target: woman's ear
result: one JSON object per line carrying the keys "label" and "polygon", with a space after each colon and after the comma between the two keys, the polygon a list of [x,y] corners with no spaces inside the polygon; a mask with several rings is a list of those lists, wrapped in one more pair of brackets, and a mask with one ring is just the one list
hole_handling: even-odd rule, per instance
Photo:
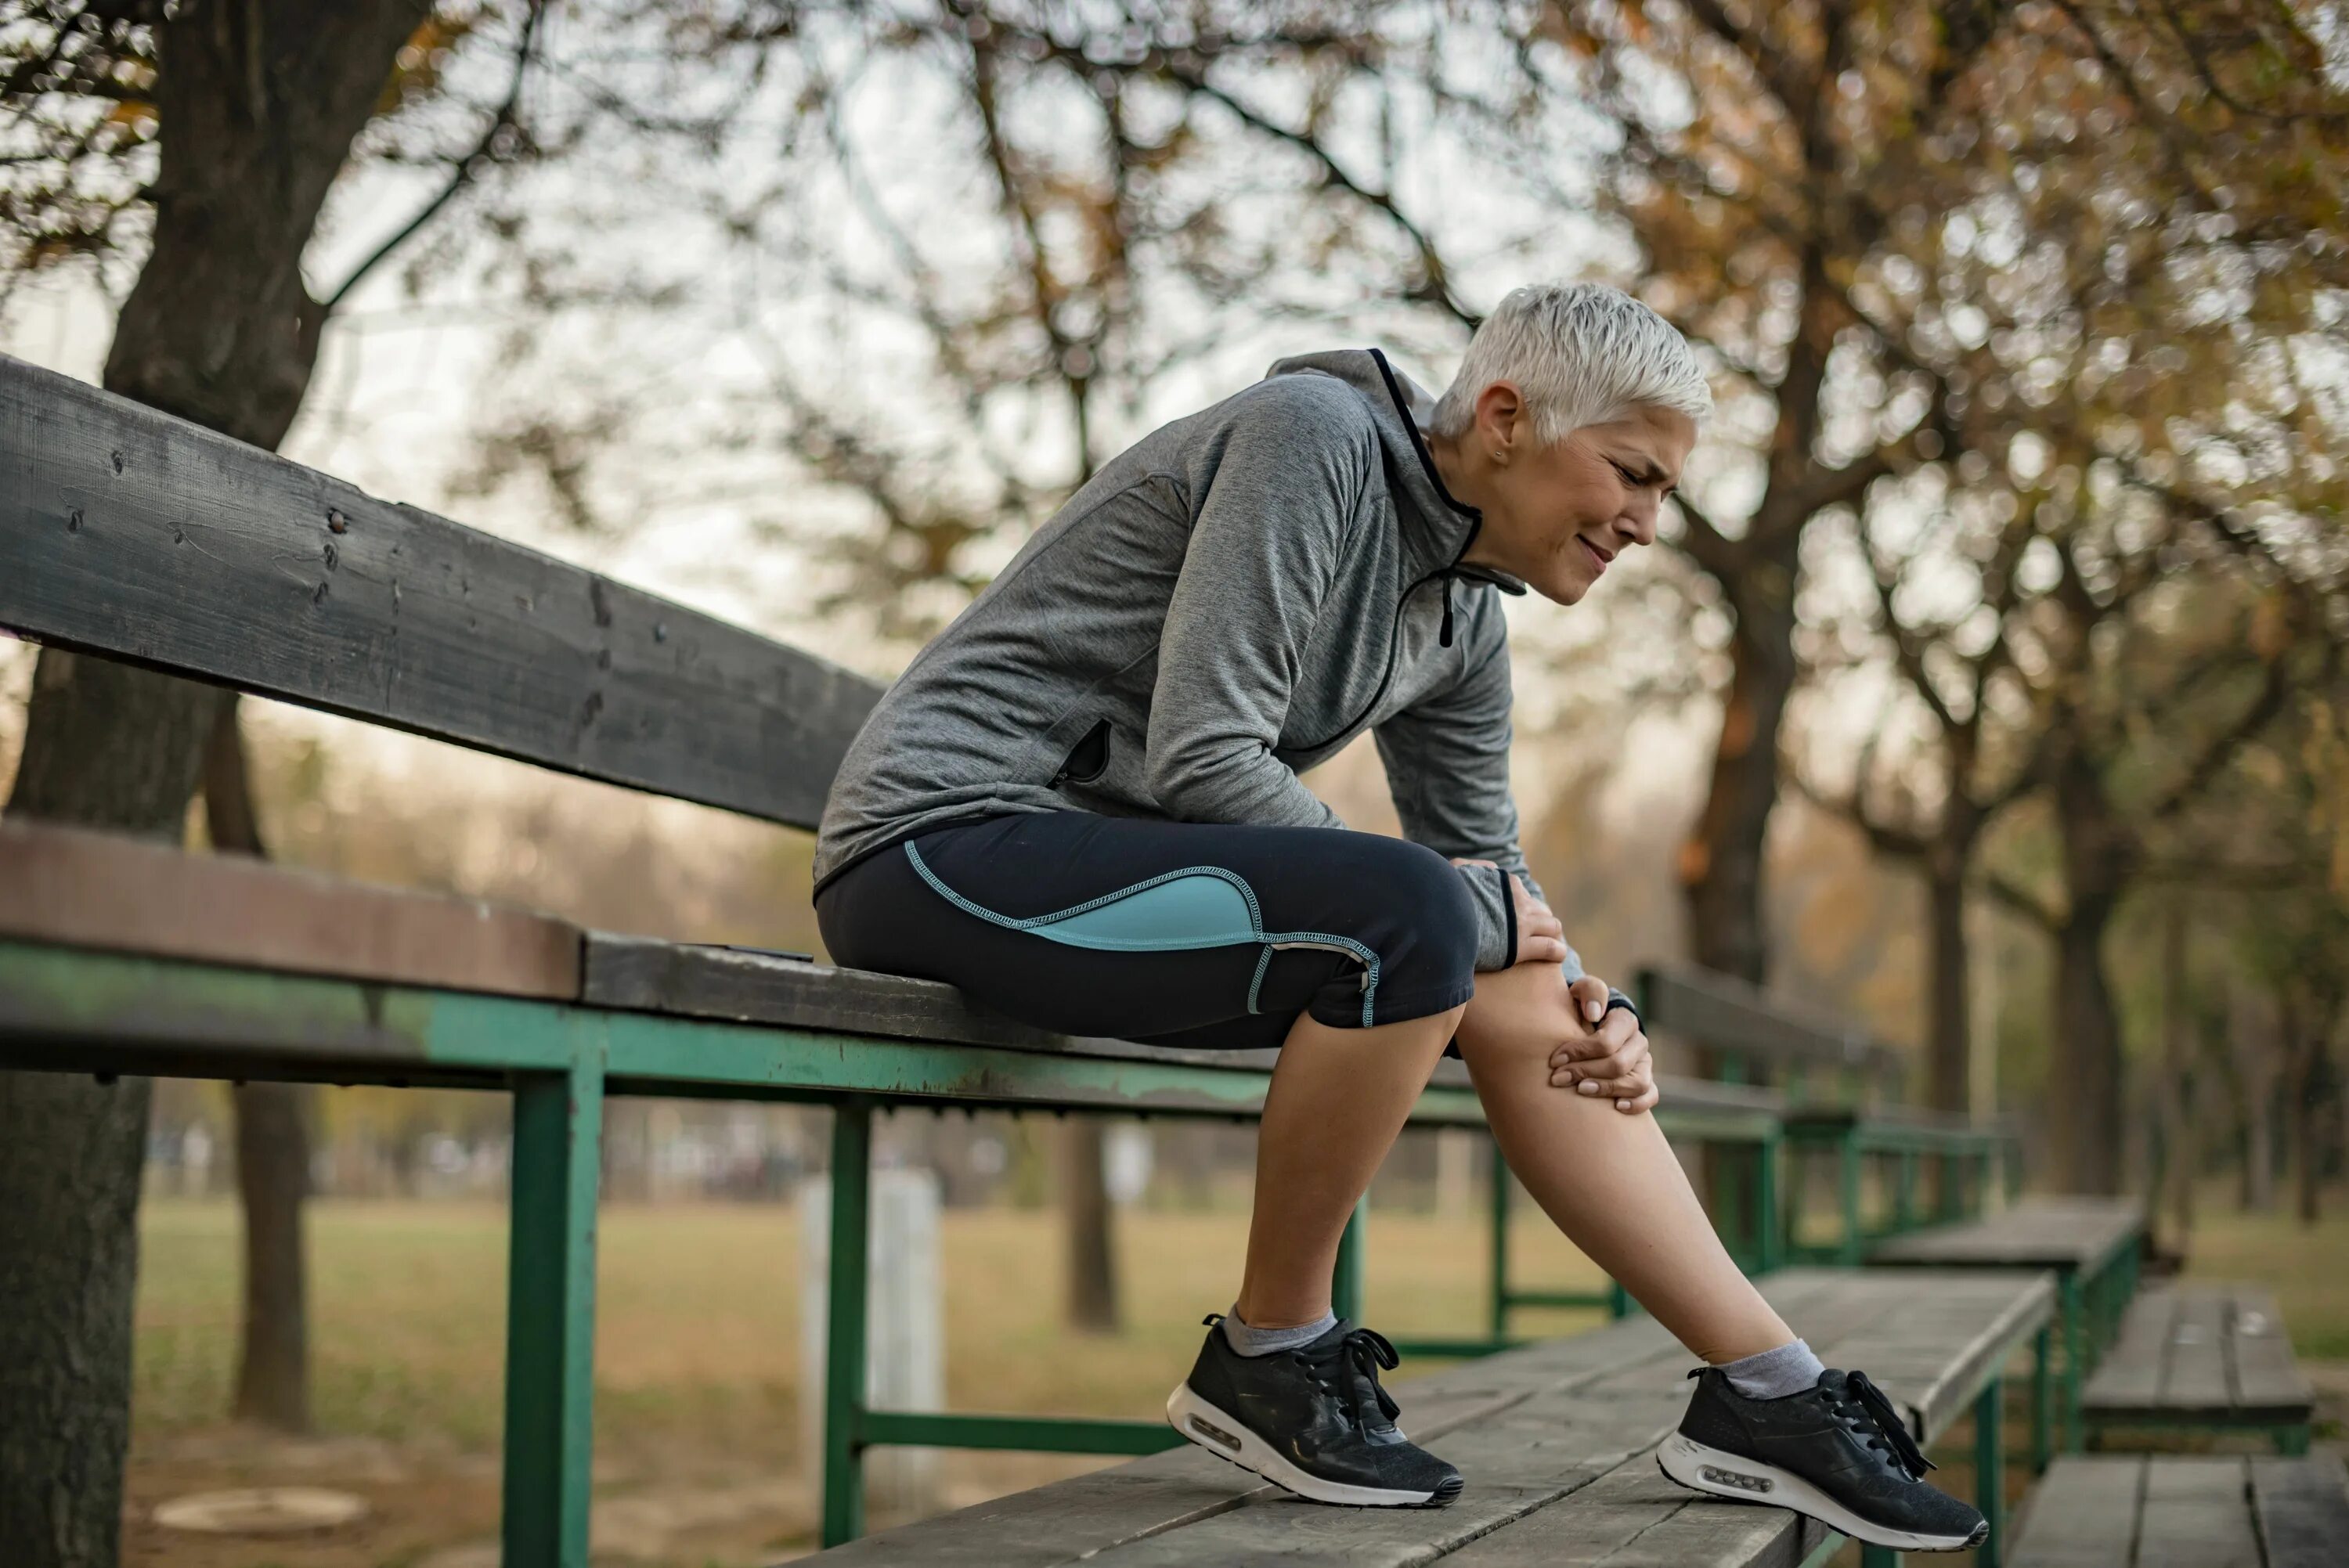
{"label": "woman's ear", "polygon": [[1520,438],[1525,407],[1522,392],[1511,382],[1506,380],[1490,383],[1477,397],[1475,404],[1475,437],[1495,466],[1506,466]]}

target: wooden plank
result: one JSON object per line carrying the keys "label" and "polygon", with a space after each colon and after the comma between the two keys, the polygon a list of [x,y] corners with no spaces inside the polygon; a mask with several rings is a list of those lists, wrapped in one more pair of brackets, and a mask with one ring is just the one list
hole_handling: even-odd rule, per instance
{"label": "wooden plank", "polygon": [[2090,1417],[2116,1423],[2137,1421],[2257,1426],[2305,1422],[2313,1409],[2313,1388],[2296,1363],[2271,1294],[2253,1284],[2187,1281],[2144,1292],[2128,1306],[2119,1339],[2085,1390],[2082,1408]]}
{"label": "wooden plank", "polygon": [[2158,1398],[2161,1408],[2172,1409],[2229,1409],[2233,1404],[2225,1346],[2228,1303],[2222,1294],[2202,1291],[2178,1293],[2165,1352],[2163,1375]]}
{"label": "wooden plank", "polygon": [[[1135,1042],[1061,1036],[1013,1022],[969,1002],[955,988],[936,982],[845,969],[766,954],[591,933],[586,941],[583,999],[598,1006],[655,1013],[1050,1053],[1218,1067],[1268,1074],[1278,1055],[1275,1050],[1226,1051],[1180,1049]],[[1659,1079],[1666,1125],[1705,1118],[1779,1115],[1784,1099],[1767,1090],[1668,1077]],[[1473,1091],[1464,1062],[1448,1057],[1439,1062],[1430,1080],[1433,1087]]]}
{"label": "wooden plank", "polygon": [[1642,1021],[1651,1028],[1667,1030],[1705,1047],[1744,1053],[1759,1061],[1848,1068],[1888,1078],[1902,1069],[1903,1058],[1857,1025],[1804,1006],[1733,976],[1688,965],[1662,965],[1641,967],[1635,978],[1646,1009]]}
{"label": "wooden plank", "polygon": [[2239,1284],[2231,1288],[2227,1326],[2236,1408],[2246,1413],[2246,1418],[2271,1425],[2309,1420],[2314,1407],[2314,1387],[2296,1362],[2285,1326],[2271,1293],[2255,1286]]}
{"label": "wooden plank", "polygon": [[2349,1553],[2349,1490],[2344,1490],[2344,1471],[2339,1458],[2324,1455],[2292,1459],[2261,1456],[2249,1460],[2251,1500],[2269,1568],[2336,1568]]}
{"label": "wooden plank", "polygon": [[2142,1502],[2147,1461],[2139,1458],[2061,1456],[2053,1462],[2031,1497],[2008,1559],[2010,1568],[2132,1568],[2136,1554],[2138,1516]]}
{"label": "wooden plank", "polygon": [[[1252,1502],[1276,1506],[1297,1500],[1188,1445],[1177,1449],[872,1535],[820,1554],[824,1563],[920,1563],[926,1568],[1044,1568],[1185,1528]],[[1643,1317],[1624,1320],[1590,1333],[1530,1346],[1388,1385],[1403,1409],[1400,1426],[1410,1437],[1449,1455],[1453,1432],[1493,1419],[1545,1390],[1588,1387],[1595,1378],[1630,1364],[1661,1363],[1675,1347],[1658,1324]],[[1767,1292],[1783,1311],[1798,1314],[1831,1291],[1835,1278],[1823,1271],[1797,1271],[1773,1279]],[[1423,1521],[1444,1511],[1408,1511]],[[1170,1381],[1188,1367],[1170,1368]]]}
{"label": "wooden plank", "polygon": [[381,502],[340,480],[23,362],[0,356],[0,624],[61,646],[102,653],[594,778],[807,828],[817,822],[833,772],[880,689],[864,677],[683,606],[410,507]]}
{"label": "wooden plank", "polygon": [[566,923],[538,913],[466,898],[370,885],[235,856],[198,855],[118,836],[12,820],[0,821],[0,936],[312,975],[566,1000],[580,993],[582,932]]}
{"label": "wooden plank", "polygon": [[2094,1266],[2143,1231],[2143,1206],[2135,1201],[2067,1198],[2032,1201],[1978,1221],[1925,1230],[1886,1240],[1868,1250],[1869,1264],[1932,1266],[2046,1267],[2071,1269]]}
{"label": "wooden plank", "polygon": [[2245,1461],[2240,1458],[2148,1457],[2138,1530],[2137,1568],[2261,1568],[2262,1556],[2251,1516]]}
{"label": "wooden plank", "polygon": [[1545,1508],[1441,1558],[1444,1568],[1796,1568],[1827,1540],[1825,1527],[1782,1510],[1699,1497],[1667,1479],[1646,1454],[1575,1492],[1566,1502]]}
{"label": "wooden plank", "polygon": [[2146,1408],[2160,1403],[2178,1297],[2173,1289],[2154,1289],[2140,1293],[2125,1311],[2120,1332],[2084,1392],[2083,1408],[2090,1412],[2109,1408]]}

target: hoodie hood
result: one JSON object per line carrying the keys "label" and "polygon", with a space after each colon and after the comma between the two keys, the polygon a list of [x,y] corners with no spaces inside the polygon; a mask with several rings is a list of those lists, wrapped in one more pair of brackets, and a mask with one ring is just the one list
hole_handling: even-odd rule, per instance
{"label": "hoodie hood", "polygon": [[1426,445],[1424,430],[1433,415],[1435,398],[1393,366],[1379,349],[1336,350],[1282,358],[1270,366],[1266,379],[1287,375],[1325,375],[1344,383],[1362,397],[1379,434],[1391,488],[1398,498],[1407,554],[1414,576],[1443,573],[1495,585],[1511,593],[1525,594],[1527,586],[1516,577],[1494,568],[1461,562],[1482,525],[1482,511],[1454,498],[1444,486]]}

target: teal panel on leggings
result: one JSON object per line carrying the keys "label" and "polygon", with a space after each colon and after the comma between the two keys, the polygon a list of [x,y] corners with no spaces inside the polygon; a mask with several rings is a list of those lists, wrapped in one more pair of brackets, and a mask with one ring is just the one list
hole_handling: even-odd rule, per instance
{"label": "teal panel on leggings", "polygon": [[1163,882],[1070,916],[1029,927],[1033,935],[1076,947],[1111,951],[1159,951],[1193,949],[1257,942],[1257,930],[1247,903],[1230,881],[1200,873]]}

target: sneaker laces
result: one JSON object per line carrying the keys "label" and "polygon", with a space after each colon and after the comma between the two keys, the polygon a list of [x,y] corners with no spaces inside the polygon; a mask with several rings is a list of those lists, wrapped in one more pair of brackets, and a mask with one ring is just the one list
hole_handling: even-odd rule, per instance
{"label": "sneaker laces", "polygon": [[1377,1331],[1361,1326],[1349,1330],[1335,1345],[1313,1356],[1300,1350],[1295,1353],[1324,1393],[1346,1396],[1353,1406],[1357,1422],[1367,1429],[1350,1372],[1367,1381],[1381,1413],[1390,1424],[1400,1416],[1400,1407],[1378,1381],[1379,1370],[1398,1367],[1401,1357],[1390,1341]]}
{"label": "sneaker laces", "polygon": [[1868,1448],[1888,1453],[1910,1480],[1919,1480],[1935,1467],[1922,1452],[1890,1398],[1861,1371],[1847,1372],[1840,1397],[1823,1383],[1818,1392],[1838,1417],[1848,1418],[1851,1429],[1864,1437]]}

